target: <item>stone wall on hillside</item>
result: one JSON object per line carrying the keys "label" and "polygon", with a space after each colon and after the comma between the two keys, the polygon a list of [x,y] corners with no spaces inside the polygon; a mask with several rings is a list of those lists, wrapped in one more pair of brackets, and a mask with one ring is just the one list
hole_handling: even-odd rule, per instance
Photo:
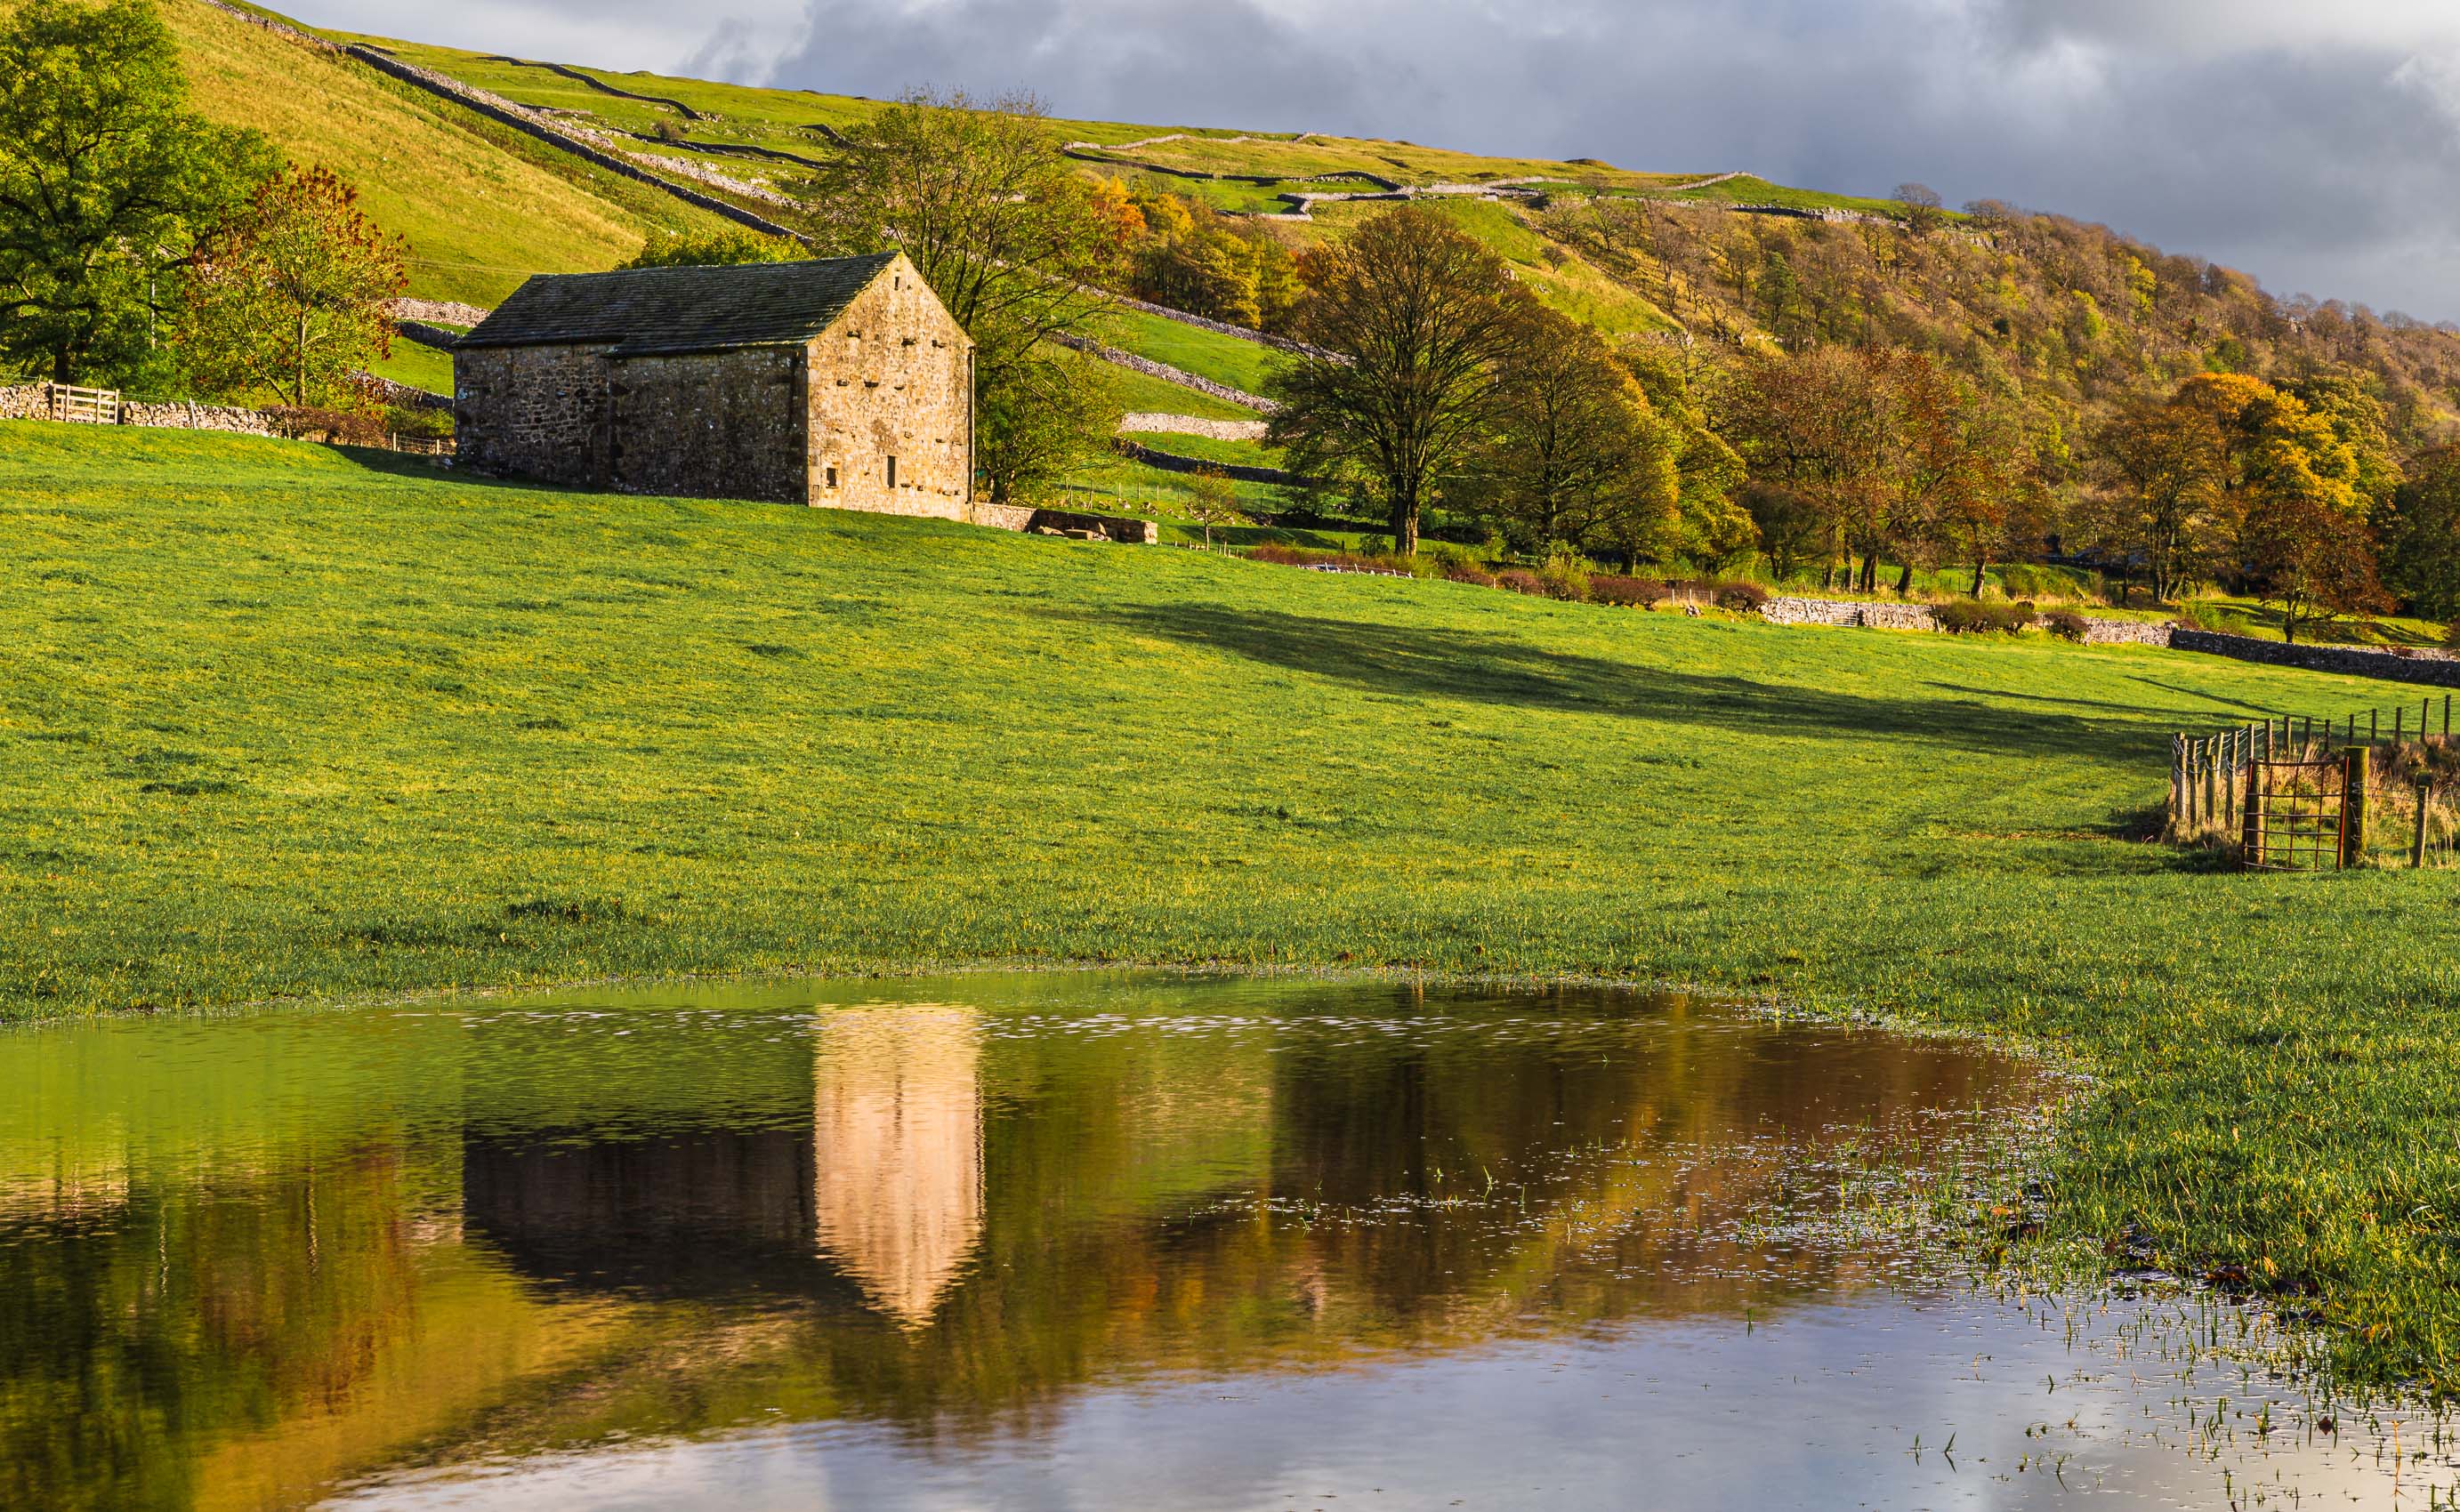
{"label": "stone wall on hillside", "polygon": [[1122,434],[1163,432],[1193,435],[1222,441],[1262,442],[1268,433],[1268,422],[1218,420],[1162,412],[1130,412],[1122,416],[1116,431]]}
{"label": "stone wall on hillside", "polygon": [[1771,597],[1761,606],[1762,618],[1772,623],[1793,625],[1808,624],[1856,628],[1863,624],[1861,604],[1846,601],[1792,597]]}
{"label": "stone wall on hillside", "polygon": [[436,349],[450,351],[458,341],[459,333],[446,326],[416,320],[397,319],[394,324],[396,334],[402,338],[417,345]]}
{"label": "stone wall on hillside", "polygon": [[491,311],[482,307],[461,303],[410,298],[393,299],[390,304],[390,313],[398,322],[427,323],[439,326],[472,327],[483,322]]}
{"label": "stone wall on hillside", "polygon": [[2174,626],[2170,622],[2127,620],[2086,617],[2085,644],[2137,644],[2165,648],[2172,645]]}
{"label": "stone wall on hillside", "polygon": [[451,397],[374,374],[361,373],[357,377],[386,404],[407,409],[451,410],[453,405]]}
{"label": "stone wall on hillside", "polygon": [[272,417],[261,411],[238,407],[209,405],[180,401],[154,403],[122,400],[118,423],[124,425],[190,430],[274,437],[282,433]]}
{"label": "stone wall on hillside", "polygon": [[1128,544],[1154,544],[1159,542],[1158,526],[1154,522],[1138,518],[1048,509],[1034,509],[1023,528],[1035,532],[1047,531],[1076,535],[1099,535],[1112,541]]}
{"label": "stone wall on hillside", "polygon": [[1302,342],[1215,320],[1122,295],[1114,296],[1120,305],[1195,327],[1295,354],[1329,360],[1339,360],[1332,352]]}
{"label": "stone wall on hillside", "polygon": [[22,420],[47,418],[49,411],[49,384],[0,386],[0,420]]}
{"label": "stone wall on hillside", "polygon": [[2169,642],[2175,648],[2265,664],[2460,688],[2460,659],[2448,652],[2429,649],[2379,649],[2342,646],[2298,645],[2176,627]]}
{"label": "stone wall on hillside", "polygon": [[1113,444],[1121,454],[1133,460],[1165,471],[1185,473],[1216,472],[1232,480],[1284,486],[1302,486],[1306,481],[1297,473],[1271,468],[1222,463],[1154,450],[1120,438]]}

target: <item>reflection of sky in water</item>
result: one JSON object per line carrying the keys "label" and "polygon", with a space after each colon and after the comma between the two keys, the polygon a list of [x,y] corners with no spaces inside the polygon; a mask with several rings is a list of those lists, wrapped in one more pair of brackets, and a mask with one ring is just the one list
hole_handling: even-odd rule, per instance
{"label": "reflection of sky in water", "polygon": [[603,991],[553,999],[64,1029],[0,1038],[1,1303],[44,1296],[30,1334],[0,1339],[0,1504],[295,1505],[336,1488],[368,1505],[735,1507],[2014,1506],[2096,1494],[2127,1505],[2382,1502],[2394,1481],[2360,1422],[2317,1440],[2299,1396],[2202,1358],[2188,1376],[2165,1355],[2239,1314],[2146,1322],[2148,1303],[2068,1310],[1922,1290],[1900,1199],[2004,1153],[2057,1089],[2036,1067],[1967,1046],[1744,1018],[1677,999],[1117,976]]}
{"label": "reflection of sky in water", "polygon": [[[372,1508],[783,1508],[1240,1509],[1283,1507],[2019,1508],[2073,1503],[2136,1506],[2428,1506],[2428,1484],[2450,1485],[2450,1458],[2410,1464],[2402,1498],[2377,1445],[2352,1430],[2338,1444],[2284,1427],[2263,1443],[2248,1425],[2264,1396],[2230,1391],[2235,1437],[2217,1446],[2188,1420],[2214,1408],[2214,1385],[2186,1404],[2157,1367],[2130,1370],[2108,1321],[2068,1344],[2063,1313],[1978,1299],[1866,1297],[1787,1312],[1773,1323],[1650,1324],[1606,1341],[1519,1343],[1325,1371],[1177,1380],[1083,1392],[1053,1424],[954,1454],[839,1425],[792,1425],[487,1468],[474,1477],[371,1485],[340,1504]],[[2275,1422],[2285,1422],[2297,1396],[2274,1390]]]}

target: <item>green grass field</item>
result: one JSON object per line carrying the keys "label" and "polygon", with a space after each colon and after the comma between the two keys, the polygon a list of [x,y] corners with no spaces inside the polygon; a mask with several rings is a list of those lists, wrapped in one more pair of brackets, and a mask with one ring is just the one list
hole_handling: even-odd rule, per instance
{"label": "green grass field", "polygon": [[1123,410],[1185,415],[1209,419],[1251,421],[1262,417],[1259,411],[1221,400],[1201,391],[1122,368],[1105,367],[1101,375],[1111,387],[1113,396]]}
{"label": "green grass field", "polygon": [[1281,451],[1257,442],[1227,440],[1177,432],[1140,432],[1125,438],[1162,452],[1228,465],[1279,468],[1285,458]]}
{"label": "green grass field", "polygon": [[370,370],[377,375],[449,397],[454,391],[454,368],[451,353],[396,337],[387,358],[373,365]]}
{"label": "green grass field", "polygon": [[191,0],[170,0],[163,14],[177,36],[195,108],[213,120],[263,130],[294,162],[331,168],[358,188],[364,209],[381,227],[409,241],[412,294],[492,304],[533,272],[607,268],[636,251],[651,230],[714,224],[714,218],[381,75],[356,62],[332,57]]}
{"label": "green grass field", "polygon": [[1111,346],[1248,393],[1261,393],[1270,366],[1288,361],[1286,355],[1262,344],[1220,334],[1181,322],[1121,307],[1103,314],[1090,334]]}
{"label": "green grass field", "polygon": [[1092,546],[860,514],[481,485],[403,460],[240,437],[0,425],[0,1013],[64,1016],[672,973],[906,970],[986,961],[1141,961],[1671,981],[2019,1040],[2064,1055],[2099,1078],[2049,1158],[2048,1233],[2082,1247],[2136,1231],[2173,1270],[2239,1264],[2334,1324],[2347,1378],[2460,1384],[2460,983],[2451,872],[2237,875],[2143,838],[2162,788],[2167,733],[2280,709],[2328,713],[2398,696],[2379,685],[2170,653],[1770,626],[1551,603],[1458,584],[1313,575],[1197,551]]}

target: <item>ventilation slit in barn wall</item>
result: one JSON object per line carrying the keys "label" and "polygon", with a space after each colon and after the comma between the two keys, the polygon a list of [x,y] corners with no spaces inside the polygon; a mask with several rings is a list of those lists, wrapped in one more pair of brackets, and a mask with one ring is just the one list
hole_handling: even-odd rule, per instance
{"label": "ventilation slit in barn wall", "polygon": [[892,454],[886,457],[886,485],[892,489],[897,486],[897,457]]}

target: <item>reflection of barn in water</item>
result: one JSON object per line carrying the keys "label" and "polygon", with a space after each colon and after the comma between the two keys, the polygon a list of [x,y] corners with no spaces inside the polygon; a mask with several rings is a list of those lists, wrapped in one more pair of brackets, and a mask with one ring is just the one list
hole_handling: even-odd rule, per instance
{"label": "reflection of barn in water", "polygon": [[976,1246],[984,1215],[977,1015],[962,1007],[845,1011],[823,1020],[816,1054],[772,1061],[755,1073],[763,1082],[714,1125],[649,1136],[627,1131],[622,1107],[597,1107],[605,1122],[588,1128],[474,1128],[463,1135],[462,1202],[470,1232],[539,1279],[669,1295],[753,1292],[857,1300],[906,1326],[924,1324]]}

